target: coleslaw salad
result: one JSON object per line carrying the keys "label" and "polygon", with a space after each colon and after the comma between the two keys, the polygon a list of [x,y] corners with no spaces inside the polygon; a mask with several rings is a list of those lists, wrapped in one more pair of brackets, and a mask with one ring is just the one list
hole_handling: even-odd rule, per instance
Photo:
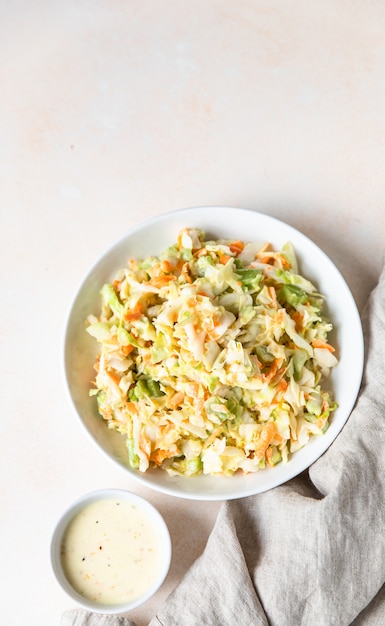
{"label": "coleslaw salad", "polygon": [[288,242],[278,252],[267,242],[246,243],[236,240],[206,240],[204,231],[186,227],[179,234],[176,242],[158,256],[150,256],[140,260],[129,259],[126,267],[120,269],[112,282],[101,287],[101,315],[88,315],[86,330],[99,344],[99,354],[95,365],[96,375],[91,395],[96,396],[98,411],[109,427],[118,431],[126,438],[128,459],[131,466],[143,473],[152,466],[160,467],[169,473],[190,476],[199,474],[232,475],[236,472],[255,472],[288,460],[314,436],[323,435],[337,404],[322,384],[338,361],[328,338],[333,326],[323,313],[323,298],[310,281],[300,275],[293,246]]}

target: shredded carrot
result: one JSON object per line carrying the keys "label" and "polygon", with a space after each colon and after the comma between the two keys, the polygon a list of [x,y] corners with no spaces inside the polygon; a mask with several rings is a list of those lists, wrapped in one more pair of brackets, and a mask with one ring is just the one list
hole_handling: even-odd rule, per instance
{"label": "shredded carrot", "polygon": [[192,279],[189,271],[189,267],[188,262],[185,262],[182,267],[181,273],[187,283],[192,283]]}
{"label": "shredded carrot", "polygon": [[304,320],[303,314],[299,311],[295,311],[291,316],[295,323],[296,330],[298,331],[302,330],[303,326],[303,318]]}
{"label": "shredded carrot", "polygon": [[156,276],[152,278],[149,282],[149,284],[157,288],[160,288],[167,285],[170,282],[176,279],[176,276],[175,276],[171,274],[165,274],[167,275]]}
{"label": "shredded carrot", "polygon": [[283,268],[288,269],[292,268],[291,267],[291,265],[289,262],[282,254],[278,253],[277,253],[276,257],[280,260],[281,263]]}
{"label": "shredded carrot", "polygon": [[271,385],[274,385],[280,381],[285,372],[285,367],[280,367],[282,363],[282,359],[276,358],[272,363],[266,373],[262,375],[262,381]]}
{"label": "shredded carrot", "polygon": [[137,408],[135,404],[136,403],[130,402],[126,402],[125,405],[127,409],[130,414],[137,414],[138,412]]}
{"label": "shredded carrot", "polygon": [[124,316],[125,320],[128,321],[133,321],[141,318],[143,314],[143,308],[141,302],[137,302],[134,308],[128,310]]}
{"label": "shredded carrot", "polygon": [[277,297],[275,288],[272,286],[268,286],[270,287],[267,287],[268,292],[273,302],[273,305],[276,306],[277,302]]}
{"label": "shredded carrot", "polygon": [[[270,385],[277,385],[285,373],[286,369],[284,365],[282,368],[281,366],[269,381],[268,381]],[[279,360],[279,365],[282,361],[283,360]]]}
{"label": "shredded carrot", "polygon": [[165,273],[170,273],[172,269],[171,263],[167,260],[166,259],[162,261],[160,266],[162,271],[167,272]]}
{"label": "shredded carrot", "polygon": [[195,249],[194,254],[193,252],[194,256],[199,257],[208,255],[208,252],[206,248],[200,248],[196,250]]}
{"label": "shredded carrot", "polygon": [[175,407],[181,405],[183,402],[185,395],[182,391],[176,393],[170,398],[169,403],[172,407]]}
{"label": "shredded carrot", "polygon": [[119,385],[120,381],[120,377],[116,374],[114,372],[108,371],[107,372],[108,376],[112,379],[111,380],[118,385]]}
{"label": "shredded carrot", "polygon": [[332,353],[335,352],[335,348],[333,346],[326,342],[322,341],[318,339],[314,339],[312,342],[312,344],[313,348],[317,348],[326,349]]}
{"label": "shredded carrot", "polygon": [[263,376],[263,381],[265,382],[269,382],[274,376],[277,372],[278,371],[279,361],[278,359],[274,359],[274,360],[269,368],[267,373]]}
{"label": "shredded carrot", "polygon": [[188,392],[191,397],[197,399],[201,396],[201,384],[193,381],[189,383],[188,388]]}
{"label": "shredded carrot", "polygon": [[272,260],[274,264],[275,259],[275,255],[273,253],[265,256],[260,259],[260,262],[264,264],[269,264],[271,260]]}
{"label": "shredded carrot", "polygon": [[219,262],[224,265],[232,258],[228,255],[226,255],[219,251],[218,254],[219,258]]}
{"label": "shredded carrot", "polygon": [[279,393],[284,393],[286,390],[288,386],[288,381],[287,383],[286,379],[281,379],[277,385],[276,388],[276,392]]}
{"label": "shredded carrot", "polygon": [[121,346],[121,350],[125,356],[127,356],[134,350],[134,346],[131,344],[127,344],[129,345]]}
{"label": "shredded carrot", "polygon": [[283,308],[278,310],[276,316],[275,315],[275,320],[277,324],[282,324],[284,320],[284,310]]}
{"label": "shredded carrot", "polygon": [[161,465],[164,460],[171,457],[175,456],[175,450],[170,450],[158,449],[151,453],[149,460],[157,465],[157,466]]}
{"label": "shredded carrot", "polygon": [[255,452],[258,456],[262,456],[266,451],[271,442],[276,434],[276,426],[274,422],[269,422],[263,429],[260,435],[259,439],[255,448]]}
{"label": "shredded carrot", "polygon": [[236,255],[240,254],[243,251],[244,247],[244,243],[241,241],[235,241],[231,243],[229,247],[231,251],[232,252]]}

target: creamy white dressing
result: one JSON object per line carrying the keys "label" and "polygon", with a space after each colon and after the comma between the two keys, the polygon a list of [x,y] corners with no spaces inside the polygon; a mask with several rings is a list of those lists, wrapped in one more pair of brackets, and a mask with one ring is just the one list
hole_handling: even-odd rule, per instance
{"label": "creamy white dressing", "polygon": [[119,604],[131,601],[143,595],[152,584],[159,573],[161,566],[161,548],[158,532],[148,514],[139,507],[127,501],[115,499],[104,499],[87,505],[70,522],[63,537],[61,549],[61,559],[64,573],[72,587],[85,598],[104,604]]}

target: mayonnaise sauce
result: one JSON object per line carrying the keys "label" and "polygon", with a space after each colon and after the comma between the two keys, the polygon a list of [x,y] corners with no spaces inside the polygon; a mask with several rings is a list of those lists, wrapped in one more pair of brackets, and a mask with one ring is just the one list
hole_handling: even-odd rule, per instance
{"label": "mayonnaise sauce", "polygon": [[64,574],[74,589],[84,597],[103,604],[119,604],[134,600],[145,593],[159,573],[161,565],[161,547],[157,530],[147,513],[134,504],[123,500],[106,499],[90,503],[76,515],[66,529],[61,548],[61,557]]}

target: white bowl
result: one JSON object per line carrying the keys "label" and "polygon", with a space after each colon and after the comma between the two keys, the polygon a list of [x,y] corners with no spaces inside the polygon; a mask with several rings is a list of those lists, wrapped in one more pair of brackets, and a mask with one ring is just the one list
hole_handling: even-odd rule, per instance
{"label": "white bowl", "polygon": [[[167,575],[170,566],[172,550],[169,531],[163,518],[154,506],[142,497],[138,495],[122,489],[101,489],[84,495],[75,501],[62,515],[55,528],[52,536],[50,553],[52,569],[57,580],[65,592],[84,609],[95,612],[107,614],[116,614],[130,611],[147,601],[160,587]],[[61,557],[63,539],[70,523],[86,506],[108,499],[123,501],[135,506],[140,511],[144,513],[154,531],[160,546],[160,562],[153,573],[151,582],[140,594],[130,601],[118,603],[101,603],[85,597],[74,588],[68,578]]]}
{"label": "white bowl", "polygon": [[[343,427],[351,412],[358,394],[362,377],[364,353],[362,328],[359,313],[349,288],[335,265],[315,243],[294,228],[272,217],[253,211],[228,207],[200,207],[180,210],[164,214],[140,225],[131,231],[102,255],[83,280],[74,300],[69,316],[65,338],[65,371],[68,389],[74,408],[92,439],[106,455],[142,484],[164,493],[188,499],[207,500],[221,500],[239,498],[262,492],[285,482],[303,471],[325,452]],[[339,407],[332,415],[330,426],[324,435],[312,438],[309,444],[294,454],[288,463],[265,469],[253,474],[221,477],[203,475],[190,478],[169,476],[165,471],[153,469],[142,474],[128,466],[124,437],[107,426],[98,416],[95,399],[89,397],[89,381],[94,377],[95,341],[85,331],[85,321],[89,313],[100,314],[100,287],[111,280],[117,270],[126,264],[128,257],[142,258],[147,255],[159,253],[175,242],[178,232],[185,227],[197,227],[204,230],[209,237],[240,239],[246,241],[268,241],[277,249],[289,240],[294,245],[300,265],[300,272],[315,284],[326,300],[326,311],[334,326],[330,340],[338,348],[339,363],[332,373],[329,383]]]}

